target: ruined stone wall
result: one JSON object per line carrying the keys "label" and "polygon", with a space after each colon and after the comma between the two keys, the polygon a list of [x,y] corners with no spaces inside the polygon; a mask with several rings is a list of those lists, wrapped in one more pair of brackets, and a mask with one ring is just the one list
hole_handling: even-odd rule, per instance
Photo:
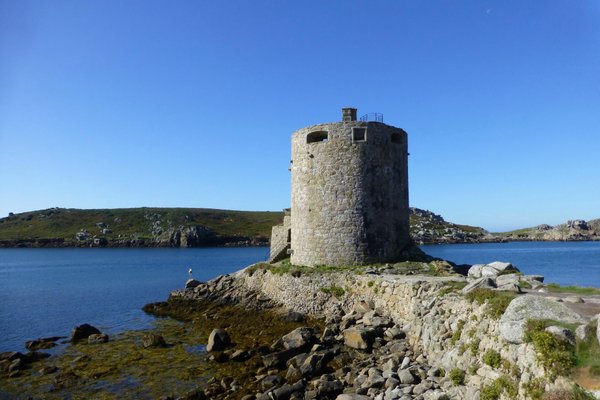
{"label": "ruined stone wall", "polygon": [[286,215],[282,224],[274,226],[273,225],[272,230],[270,248],[270,252],[269,261],[274,262],[278,261],[283,258],[287,257],[287,251],[290,244],[288,238],[288,232],[291,227],[291,223],[290,216]]}
{"label": "ruined stone wall", "polygon": [[[292,135],[291,196],[291,247],[292,251],[291,262],[298,265],[345,265],[395,261],[409,240],[408,176],[407,167],[407,136],[404,130],[376,122],[347,121],[313,126],[298,130]],[[365,140],[354,140],[352,128],[366,128]],[[325,136],[327,140],[317,140]]]}

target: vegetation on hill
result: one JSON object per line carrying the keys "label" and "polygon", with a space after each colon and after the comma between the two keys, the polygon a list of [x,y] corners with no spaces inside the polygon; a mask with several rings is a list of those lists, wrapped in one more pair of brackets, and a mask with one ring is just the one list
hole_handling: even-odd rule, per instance
{"label": "vegetation on hill", "polygon": [[[268,245],[272,226],[280,224],[283,219],[283,212],[238,211],[196,208],[141,208],[124,209],[74,209],[56,208],[13,214],[0,219],[0,247],[79,247],[98,246],[121,247],[178,247]],[[410,208],[410,235],[416,244],[451,243],[471,243],[519,240],[600,240],[600,219],[588,221],[575,220],[553,227],[546,225],[503,233],[489,233],[483,228],[453,223],[430,211],[416,208]]]}
{"label": "vegetation on hill", "polygon": [[442,243],[464,243],[494,240],[484,228],[457,224],[445,221],[443,217],[430,211],[416,208],[410,208],[410,234],[414,241],[419,244]]}
{"label": "vegetation on hill", "polygon": [[516,240],[549,241],[593,241],[600,240],[600,218],[588,221],[580,220],[570,220],[562,224],[552,226],[544,224],[533,227],[520,229],[501,233],[494,233],[496,237],[507,240]]}
{"label": "vegetation on hill", "polygon": [[91,209],[87,210],[75,209],[53,208],[50,209],[14,214],[0,220],[0,246],[78,246],[101,245],[128,247],[132,246],[183,247],[204,245],[253,244],[267,243],[270,236],[271,227],[281,222],[283,218],[283,212],[260,212],[189,208],[142,208],[120,209]]}

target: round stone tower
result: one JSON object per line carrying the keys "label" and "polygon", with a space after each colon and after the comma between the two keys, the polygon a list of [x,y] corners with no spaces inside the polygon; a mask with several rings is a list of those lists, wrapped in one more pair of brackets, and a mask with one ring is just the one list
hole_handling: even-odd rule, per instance
{"label": "round stone tower", "polygon": [[352,265],[396,261],[409,241],[409,220],[407,150],[407,133],[401,129],[378,122],[356,120],[356,109],[344,108],[342,114],[342,122],[315,125],[298,130],[292,134],[291,196],[291,230],[290,251],[292,264],[312,266],[319,265]]}

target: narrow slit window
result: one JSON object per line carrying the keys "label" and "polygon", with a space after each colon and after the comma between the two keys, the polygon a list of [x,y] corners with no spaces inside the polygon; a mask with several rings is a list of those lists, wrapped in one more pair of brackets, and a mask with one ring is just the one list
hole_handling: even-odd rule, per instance
{"label": "narrow slit window", "polygon": [[366,133],[366,128],[358,128],[356,127],[352,129],[352,138],[353,142],[361,142],[366,141],[366,137],[367,131]]}
{"label": "narrow slit window", "polygon": [[401,143],[401,135],[398,133],[393,133],[391,136],[391,142],[394,143]]}
{"label": "narrow slit window", "polygon": [[308,134],[306,138],[307,143],[311,143],[326,142],[328,141],[328,132],[326,131],[316,131]]}

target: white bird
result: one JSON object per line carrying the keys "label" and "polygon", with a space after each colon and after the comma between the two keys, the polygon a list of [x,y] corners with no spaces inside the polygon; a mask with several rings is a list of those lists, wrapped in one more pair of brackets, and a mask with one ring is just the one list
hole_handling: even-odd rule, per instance
{"label": "white bird", "polygon": [[190,277],[192,276],[192,272],[193,272],[192,268],[189,268],[188,273]]}

